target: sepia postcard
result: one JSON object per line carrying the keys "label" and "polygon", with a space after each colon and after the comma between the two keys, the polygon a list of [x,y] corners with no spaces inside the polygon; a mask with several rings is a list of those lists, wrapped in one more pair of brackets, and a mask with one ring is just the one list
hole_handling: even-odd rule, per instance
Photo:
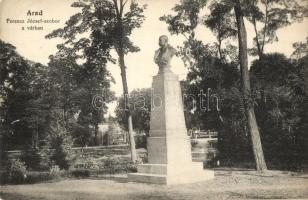
{"label": "sepia postcard", "polygon": [[308,0],[65,0],[0,0],[0,200],[99,200],[133,200],[154,199],[161,200],[207,199],[211,200],[232,199],[308,199]]}

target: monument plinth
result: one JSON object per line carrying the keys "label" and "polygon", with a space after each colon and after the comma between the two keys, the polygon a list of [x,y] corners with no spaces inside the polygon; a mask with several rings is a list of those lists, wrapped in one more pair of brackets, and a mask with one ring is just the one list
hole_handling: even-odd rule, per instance
{"label": "monument plinth", "polygon": [[214,178],[214,172],[212,171],[203,169],[203,163],[192,162],[191,148],[190,139],[187,133],[185,122],[182,98],[180,84],[177,76],[171,71],[169,62],[175,51],[172,47],[165,45],[166,49],[160,48],[155,55],[155,61],[159,66],[159,71],[158,75],[154,76],[152,86],[153,91],[151,112],[150,131],[147,142],[148,156],[148,163],[139,165],[138,168],[138,173],[132,173],[128,174],[129,181],[148,183],[153,183],[169,185],[196,182]]}

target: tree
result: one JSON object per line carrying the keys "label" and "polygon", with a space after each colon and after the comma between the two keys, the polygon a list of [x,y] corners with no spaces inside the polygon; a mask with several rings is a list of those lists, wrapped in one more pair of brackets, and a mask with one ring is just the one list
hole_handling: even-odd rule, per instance
{"label": "tree", "polygon": [[247,43],[247,39],[246,30],[244,22],[244,16],[241,3],[237,0],[234,5],[234,10],[236,17],[238,31],[239,53],[239,57],[241,70],[242,88],[243,96],[245,104],[246,116],[247,116],[248,126],[251,137],[256,164],[257,170],[263,171],[268,169],[267,168],[264,156],[262,145],[254,110],[254,107],[251,96],[251,90],[249,73],[248,68],[248,58]]}
{"label": "tree", "polygon": [[119,124],[126,129],[127,129],[127,125],[125,117],[125,107],[128,104],[124,101],[128,101],[128,103],[131,109],[131,112],[133,121],[132,121],[134,128],[134,130],[141,132],[149,133],[150,127],[150,118],[151,100],[151,96],[153,91],[149,88],[143,88],[145,89],[140,89],[134,90],[129,94],[128,98],[124,99],[122,95],[122,97],[118,99],[117,106],[115,113],[116,113],[116,118]]}
{"label": "tree", "polygon": [[[71,44],[74,50],[82,54],[82,59],[86,59],[86,66],[90,67],[93,66],[101,65],[105,66],[108,61],[114,63],[115,61],[110,54],[111,49],[115,50],[118,56],[118,61],[121,71],[124,97],[128,95],[128,89],[126,75],[125,55],[130,52],[136,52],[140,49],[132,44],[129,38],[133,30],[140,27],[144,19],[143,11],[146,6],[140,7],[136,1],[131,1],[129,9],[125,9],[128,0],[91,0],[89,1],[83,0],[72,3],[72,7],[80,8],[81,10],[70,18],[63,29],[56,30],[47,36],[48,38],[57,37],[61,37],[66,40],[65,45]],[[128,128],[130,139],[132,160],[134,163],[137,159],[133,136],[132,117],[128,108],[126,112],[127,118]],[[108,70],[104,69],[104,75],[109,76]],[[86,37],[82,34],[86,33],[90,33],[90,37]],[[78,35],[82,39],[76,39]]]}
{"label": "tree", "polygon": [[[244,153],[240,152],[248,152],[246,148],[248,144],[246,130],[246,119],[244,113],[244,105],[238,87],[239,73],[235,66],[238,62],[237,53],[235,47],[227,46],[228,50],[222,50],[223,54],[228,51],[232,62],[228,63],[229,59],[217,59],[217,48],[203,42],[195,38],[195,29],[199,23],[203,25],[207,22],[207,17],[209,17],[208,25],[210,25],[216,33],[217,39],[223,41],[224,36],[228,35],[232,35],[236,32],[231,25],[234,20],[230,17],[234,15],[229,13],[233,8],[225,5],[214,5],[218,2],[213,1],[211,5],[212,9],[217,14],[207,16],[200,20],[199,18],[201,10],[205,8],[207,1],[186,0],[177,5],[172,9],[177,12],[174,16],[170,15],[166,15],[160,18],[168,24],[168,29],[171,34],[182,34],[187,39],[179,49],[178,55],[182,57],[184,63],[188,68],[187,81],[182,84],[183,93],[187,95],[186,100],[184,98],[186,120],[190,122],[191,128],[198,127],[202,129],[219,129],[219,141],[218,146],[222,157],[231,158],[234,154],[236,159],[243,159]],[[194,103],[193,99],[199,99],[201,89],[206,93],[209,88],[212,94],[218,95],[220,112],[217,108],[217,102],[215,98],[211,98],[210,102],[211,106],[211,110],[200,110],[200,102]],[[219,17],[225,15],[231,19],[219,19]],[[215,24],[218,20],[221,26]],[[230,146],[230,143],[237,144]],[[233,33],[225,32],[229,30]]]}
{"label": "tree", "polygon": [[[263,136],[262,143],[268,159],[270,161],[274,159],[279,160],[284,163],[287,163],[290,157],[296,157],[293,151],[294,150],[293,143],[294,130],[298,123],[297,110],[292,101],[290,95],[290,88],[288,82],[288,80],[292,75],[296,71],[290,60],[281,54],[274,53],[272,54],[264,54],[261,60],[257,59],[252,64],[250,70],[252,89],[252,93],[256,103],[255,110],[256,116],[258,119],[258,123],[259,129]],[[276,152],[279,152],[285,156],[283,158]]]}
{"label": "tree", "polygon": [[[206,48],[211,49],[210,51],[214,52],[222,59],[227,59],[228,56],[232,61],[237,62],[237,58],[236,47],[229,43],[226,43],[225,48],[223,48],[223,41],[232,38],[236,36],[236,30],[235,21],[233,16],[234,14],[230,13],[230,7],[226,6],[225,4],[212,1],[209,7],[211,13],[200,18],[200,13],[205,10],[208,0],[202,0],[201,1],[195,0],[183,0],[180,4],[176,4],[173,9],[176,13],[176,15],[165,15],[159,18],[161,21],[165,21],[168,25],[168,29],[171,34],[183,35],[186,39],[184,43],[184,47],[180,47],[178,54],[180,55],[183,60],[185,65],[193,65],[196,61],[191,54],[189,48],[195,45],[200,41],[197,42],[195,35],[195,30],[199,25],[203,25],[207,27],[212,30],[217,39],[217,43],[213,45],[206,44]],[[202,57],[200,51],[199,55]]]}
{"label": "tree", "polygon": [[[143,12],[144,7],[142,8],[138,7],[138,3],[132,2],[130,7],[130,11],[123,15],[123,12],[127,1],[120,0],[118,3],[118,0],[113,0],[116,12],[116,27],[117,33],[115,37],[115,42],[114,46],[119,58],[119,63],[121,71],[122,82],[123,86],[123,91],[124,97],[128,95],[128,88],[126,74],[125,55],[129,52],[135,52],[139,50],[137,47],[132,44],[128,37],[131,33],[134,28],[138,28],[141,24],[144,19]],[[133,163],[137,162],[137,156],[135,147],[135,143],[133,133],[133,128],[131,110],[127,104],[127,108],[126,114],[128,126],[129,140],[130,138],[131,154]],[[131,20],[133,22],[128,22]]]}
{"label": "tree", "polygon": [[297,42],[293,44],[293,48],[296,50],[292,53],[291,57],[296,58],[294,59],[299,59],[304,57],[307,56],[308,48],[308,37],[306,37],[306,42]]}
{"label": "tree", "polygon": [[256,114],[260,131],[263,135],[263,145],[269,161],[272,160],[280,161],[279,167],[283,169],[299,169],[300,165],[304,163],[306,159],[307,143],[307,122],[306,118],[307,108],[307,91],[306,80],[308,76],[307,71],[307,56],[296,60],[290,59],[283,55],[278,53],[272,53],[270,54],[264,54],[262,60],[256,60],[252,63],[250,71],[252,79],[252,89],[257,102],[256,109]]}
{"label": "tree", "polygon": [[295,51],[292,55],[297,55],[298,60],[293,60],[293,64],[295,67],[294,73],[290,77],[288,83],[291,88],[291,96],[296,109],[292,108],[297,111],[296,115],[300,119],[294,131],[296,132],[296,138],[295,142],[297,154],[303,156],[299,157],[299,163],[304,163],[308,160],[306,152],[308,151],[308,122],[308,81],[307,83],[308,77],[308,64],[307,47],[307,43],[295,43],[294,48],[295,46]]}
{"label": "tree", "polygon": [[[255,47],[250,50],[253,55],[258,55],[259,59],[261,59],[264,52],[264,48],[266,44],[271,43],[278,40],[276,32],[280,29],[290,25],[295,22],[302,22],[303,18],[308,16],[308,10],[306,6],[302,5],[301,1],[305,3],[304,1],[285,0],[281,1],[275,0],[252,0],[246,5],[246,9],[244,14],[247,18],[253,25],[255,33],[254,41]],[[262,26],[258,30],[258,25]]]}
{"label": "tree", "polygon": [[26,60],[15,51],[15,47],[7,43],[0,41],[1,57],[0,56],[1,66],[1,77],[0,81],[1,99],[1,123],[3,127],[3,140],[5,140],[6,147],[10,146],[12,148],[24,148],[33,146],[37,146],[38,133],[44,134],[44,127],[48,120],[47,121],[49,107],[49,103],[44,96],[45,94],[46,70],[46,66]]}
{"label": "tree", "polygon": [[[225,0],[220,2],[224,5],[224,12],[232,12],[233,9],[235,13],[239,44],[239,57],[241,70],[242,90],[242,98],[244,102],[249,131],[251,134],[252,143],[257,167],[258,170],[266,170],[266,164],[264,158],[260,137],[256,120],[254,112],[253,104],[251,100],[250,81],[248,69],[247,50],[247,44],[246,31],[244,23],[244,13],[241,6],[245,5],[245,2],[241,3],[239,1],[235,1],[237,2]],[[186,0],[188,1],[181,1],[182,5],[176,5],[177,10],[175,10],[179,13],[175,16],[165,16],[161,19],[165,21],[169,24],[168,30],[172,33],[180,34],[178,33],[190,33],[191,36],[189,37],[187,42],[185,48],[188,48],[190,52],[184,51],[184,56],[189,55],[188,57],[193,57],[193,59],[185,59],[192,63],[189,67],[199,73],[201,70],[194,69],[197,63],[203,67],[207,66],[201,63],[204,61],[204,57],[200,48],[192,48],[196,44],[200,45],[203,42],[194,40],[194,30],[197,25],[193,22],[198,22],[198,15],[200,9],[204,8],[206,2],[202,1],[204,4],[201,5],[196,2],[200,1]],[[192,5],[197,5],[197,9],[195,8],[190,10],[188,6],[184,6],[192,1],[196,3]],[[192,19],[189,14],[192,11],[197,14],[193,15]],[[194,24],[194,26],[185,26],[185,24]],[[195,50],[196,51],[195,56],[191,56]],[[215,1],[214,0],[214,4],[219,2]],[[194,62],[189,61],[193,60]],[[218,25],[215,27],[219,27]]]}
{"label": "tree", "polygon": [[48,130],[48,134],[46,138],[45,139],[45,144],[41,150],[40,153],[42,156],[41,163],[42,167],[47,168],[47,169],[53,166],[54,165],[58,165],[60,169],[68,169],[71,163],[70,163],[72,159],[72,154],[70,151],[73,144],[73,140],[63,122],[60,116],[63,114],[61,110],[54,110],[52,113],[52,118],[49,129]]}
{"label": "tree", "polygon": [[215,35],[217,39],[218,43],[216,44],[218,49],[219,57],[221,60],[224,56],[222,49],[222,41],[231,37],[235,37],[237,32],[235,23],[234,18],[230,12],[230,8],[228,6],[221,3],[217,3],[213,2],[209,7],[211,12],[210,15],[206,16],[204,23],[207,27],[211,29],[211,30]]}

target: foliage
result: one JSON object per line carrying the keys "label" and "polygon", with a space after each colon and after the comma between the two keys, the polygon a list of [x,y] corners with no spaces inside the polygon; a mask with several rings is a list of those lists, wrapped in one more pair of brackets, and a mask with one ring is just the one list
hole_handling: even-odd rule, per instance
{"label": "foliage", "polygon": [[305,74],[307,70],[307,57],[297,61],[293,61],[280,54],[275,53],[273,54],[265,54],[262,59],[254,61],[251,68],[251,73],[253,77],[253,85],[257,104],[256,111],[256,115],[259,116],[258,121],[263,137],[265,152],[270,155],[274,152],[280,152],[271,158],[284,161],[291,157],[295,159],[292,165],[299,166],[303,159],[302,157],[307,150],[307,146],[304,142],[308,140],[307,133],[307,122],[304,121],[307,110],[306,100],[307,98],[307,91],[305,83]]}
{"label": "foliage", "polygon": [[[234,64],[238,63],[237,56],[229,56],[237,59],[230,62],[221,55],[223,51],[219,50],[223,38],[223,33],[227,36],[236,35],[233,13],[234,8],[240,3],[243,7],[247,2],[237,2],[226,0],[222,1],[213,1],[210,7],[211,14],[204,19],[206,25],[213,30],[217,37],[219,43],[218,48],[219,53],[215,55],[215,51],[211,46],[200,41],[195,38],[194,30],[197,26],[190,26],[189,29],[181,29],[181,23],[173,23],[172,19],[178,22],[182,20],[187,20],[191,23],[198,20],[198,15],[192,20],[186,17],[188,15],[182,15],[180,10],[177,10],[177,15],[174,16],[162,17],[161,20],[166,21],[169,26],[170,33],[190,34],[184,42],[184,46],[180,48],[179,54],[189,68],[189,72],[187,76],[187,82],[185,85],[193,91],[188,90],[188,94],[196,98],[196,95],[202,96],[201,91],[207,93],[209,90],[213,93],[227,95],[225,99],[234,98],[232,102],[236,103],[236,112],[231,115],[224,111],[219,112],[219,109],[213,109],[207,108],[200,111],[196,110],[189,110],[193,115],[188,117],[189,124],[195,120],[198,123],[192,123],[203,129],[208,127],[216,129],[220,127],[219,119],[224,125],[219,136],[220,144],[224,141],[224,145],[220,145],[220,149],[230,142],[235,135],[239,138],[236,133],[240,133],[241,137],[239,145],[242,152],[246,148],[248,143],[246,131],[246,119],[244,111],[245,104],[242,95],[239,91],[240,86],[239,82],[240,76],[239,72]],[[226,105],[233,107],[235,106],[227,102],[219,101],[224,109],[231,110]],[[241,71],[243,75],[243,70],[248,71],[248,66],[242,66],[243,62],[241,62]],[[248,55],[242,49],[239,51],[242,55]],[[213,104],[213,100],[207,98],[208,104]],[[220,57],[220,62],[215,61],[218,54]],[[205,5],[201,5],[198,9],[203,9]],[[191,101],[193,106],[195,108],[194,101]],[[181,2],[184,6],[186,1]],[[177,32],[172,30],[179,30],[183,30]],[[229,49],[234,51],[234,47]],[[213,95],[215,100],[218,98]],[[241,82],[247,82],[246,79]],[[212,97],[210,94],[205,95]],[[226,75],[223,72],[225,69]],[[219,96],[221,101],[222,96]],[[225,17],[223,20],[221,16]],[[231,89],[232,93],[228,91]],[[237,26],[239,25],[237,20]],[[247,72],[245,77],[247,78]]]}
{"label": "foliage", "polygon": [[21,56],[16,52],[15,47],[0,40],[0,49],[1,53],[0,60],[1,66],[0,88],[1,101],[0,109],[1,119],[0,123],[2,128],[1,132],[1,136],[4,142],[2,148],[6,149],[11,148],[20,148],[20,146],[29,146],[33,144],[32,136],[41,131],[44,132],[44,127],[46,124],[46,119],[48,116],[48,104],[45,100],[45,98],[39,98],[43,93],[42,87],[45,81],[44,78],[46,78],[44,70],[45,66],[28,61]]}
{"label": "foliage", "polygon": [[296,109],[290,111],[294,116],[298,115],[299,119],[298,123],[295,127],[294,134],[295,132],[295,142],[297,158],[297,162],[304,165],[307,160],[307,154],[302,154],[308,151],[308,93],[308,85],[307,81],[308,77],[308,57],[307,55],[297,60],[293,61],[293,65],[295,65],[296,69],[293,76],[292,75],[289,81],[288,81],[290,86],[291,86],[290,90],[291,98],[293,99],[292,103],[294,104]]}
{"label": "foliage", "polygon": [[[48,135],[49,128],[53,118],[52,113],[58,112],[58,119],[62,120],[63,124],[70,133],[74,135],[76,129],[80,127],[92,136],[96,126],[102,119],[102,113],[107,111],[106,103],[111,101],[113,96],[109,89],[110,86],[108,76],[103,69],[93,72],[89,74],[83,65],[79,65],[75,62],[77,57],[76,54],[69,49],[59,45],[59,50],[55,55],[50,57],[50,61],[47,67],[40,64],[31,62],[24,59],[15,52],[15,47],[1,41],[1,60],[1,76],[1,96],[3,96],[3,102],[1,106],[1,115],[3,115],[1,122],[2,129],[1,136],[9,148],[14,148],[22,149],[26,147],[40,148],[41,144],[40,141]],[[93,96],[100,94],[105,90],[104,96],[106,97],[99,110],[95,109],[92,105]],[[79,135],[85,132],[79,131]],[[76,113],[80,114],[76,118]],[[7,148],[5,144],[2,148]],[[81,142],[78,144],[85,144]]]}
{"label": "foliage", "polygon": [[0,172],[0,184],[26,184],[24,183],[30,184],[57,179],[66,175],[64,171],[25,171],[27,170],[17,171],[15,170],[13,173],[7,170]]}
{"label": "foliage", "polygon": [[177,13],[176,14],[175,16],[169,15],[165,15],[161,17],[160,18],[161,21],[165,21],[168,25],[168,29],[171,34],[181,34],[186,36],[187,38],[187,34],[190,35],[194,35],[194,31],[197,26],[199,23],[199,16],[198,16],[201,10],[206,6],[207,2],[207,0],[182,0],[180,4],[176,4],[172,10]]}
{"label": "foliage", "polygon": [[282,1],[272,0],[253,0],[245,5],[245,14],[248,20],[252,23],[254,27],[255,33],[254,41],[255,47],[251,49],[252,55],[259,55],[259,58],[261,58],[264,52],[264,48],[266,44],[278,41],[277,31],[280,29],[290,25],[295,22],[302,22],[303,18],[308,16],[308,10],[306,5],[302,5],[307,2],[300,0],[301,1],[287,0]]}
{"label": "foliage", "polygon": [[103,164],[94,159],[90,157],[81,157],[83,158],[79,159],[78,160],[74,162],[74,166],[72,166],[76,169],[80,169],[95,170],[101,170],[103,168]]}
{"label": "foliage", "polygon": [[75,176],[73,177],[81,178],[85,178],[90,176],[90,171],[87,169],[74,169],[70,171],[71,175]]}
{"label": "foliage", "polygon": [[[75,55],[79,55],[78,58],[85,62],[86,73],[92,73],[101,69],[102,73],[97,77],[103,77],[106,81],[101,83],[100,89],[104,85],[108,92],[111,80],[106,80],[111,77],[106,68],[106,64],[108,61],[115,64],[115,60],[110,53],[111,49],[114,49],[118,55],[121,72],[124,94],[128,94],[128,89],[126,77],[126,69],[124,56],[130,52],[135,52],[139,51],[139,48],[133,44],[129,37],[133,30],[140,27],[144,19],[143,11],[146,6],[139,6],[136,1],[131,1],[130,4],[129,9],[124,9],[127,1],[119,0],[82,0],[73,2],[72,7],[79,8],[79,11],[68,20],[64,28],[61,28],[54,31],[45,37],[50,38],[59,37],[65,40],[64,44],[60,45],[64,48],[70,49]],[[98,124],[100,115],[96,113],[91,113],[86,109],[80,113],[84,116],[83,121],[88,121],[89,118],[92,118],[95,136],[97,136],[98,130]],[[131,123],[131,117],[129,111],[127,113],[128,123]],[[134,156],[136,150],[132,149],[132,160]],[[102,108],[106,109],[105,101],[104,99]],[[93,90],[87,90],[92,92],[88,96],[92,97],[93,93]],[[89,76],[84,76],[87,80],[91,80]],[[106,98],[111,95],[104,95],[104,98]],[[130,135],[132,136],[132,130],[129,130]],[[134,147],[133,143],[130,147]],[[97,80],[94,84],[98,82]]]}
{"label": "foliage", "polygon": [[[197,128],[203,130],[219,130],[219,143],[218,147],[222,157],[226,156],[237,159],[242,156],[242,158],[249,155],[250,151],[248,151],[249,139],[247,136],[246,123],[244,110],[244,106],[240,90],[238,89],[239,81],[239,73],[234,65],[226,63],[221,63],[220,58],[211,58],[211,56],[203,58],[205,62],[195,66],[188,74],[186,82],[182,83],[183,93],[187,98],[184,96],[186,124],[188,124],[188,128],[192,129]],[[203,99],[203,103],[200,97],[201,94],[206,95]],[[209,102],[208,107],[204,102]],[[247,152],[247,154],[241,153],[242,152]]]}
{"label": "foliage", "polygon": [[[200,25],[207,27],[213,32],[217,39],[214,45],[208,44],[204,44],[207,50],[211,51],[211,55],[215,55],[222,59],[230,60],[234,62],[238,62],[238,56],[234,46],[229,42],[236,34],[236,30],[235,21],[233,15],[230,11],[231,7],[217,1],[209,1],[183,0],[180,4],[176,4],[173,9],[177,13],[174,15],[165,15],[159,18],[168,24],[168,29],[171,34],[183,35],[186,39],[183,44],[183,47],[179,47],[178,55],[183,59],[185,65],[189,66],[194,65],[196,61],[194,53],[190,51],[194,49],[200,50],[200,48],[195,48],[202,41],[196,40],[196,28]],[[204,15],[206,8],[208,2],[209,5],[210,14]],[[204,51],[201,51],[197,53],[201,56]],[[227,42],[223,45],[224,40]]]}
{"label": "foliage", "polygon": [[61,171],[58,165],[54,165],[50,168],[49,173],[53,176],[59,176],[59,175]]}
{"label": "foliage", "polygon": [[26,180],[25,178],[24,183],[31,184],[40,182],[45,181],[53,180],[59,178],[60,176],[60,175],[55,173],[51,173],[47,171],[28,171],[26,175]]}
{"label": "foliage", "polygon": [[231,37],[235,37],[237,33],[235,19],[234,21],[234,17],[230,11],[230,7],[224,4],[217,2],[213,2],[209,7],[211,14],[205,17],[204,23],[215,35],[217,39],[218,43],[215,43],[218,49],[219,57],[220,58],[226,57],[228,52],[223,52],[222,49],[222,41]]}
{"label": "foliage", "polygon": [[25,164],[26,165],[28,170],[41,170],[41,165],[40,167],[41,161],[41,157],[40,153],[38,149],[34,149],[32,150],[28,150],[22,151],[20,158]]}
{"label": "foliage", "polygon": [[[123,98],[123,96],[119,98],[117,103],[117,107],[115,111],[116,115],[116,118],[119,124],[126,130],[127,130],[127,125],[126,121],[125,114],[126,109],[130,109],[132,115],[133,121],[133,126],[135,130],[135,131],[148,133],[150,128],[150,118],[151,100],[153,91],[149,88],[145,88],[147,89],[140,89],[134,90],[125,98]],[[128,101],[129,105],[127,108],[124,101]]]}
{"label": "foliage", "polygon": [[[57,95],[53,102],[57,102],[58,109],[62,109],[63,113],[61,117],[65,123],[65,125],[72,134],[75,139],[76,144],[84,146],[90,144],[91,135],[97,135],[98,125],[103,119],[103,114],[105,114],[107,110],[106,104],[113,100],[113,94],[109,89],[112,78],[108,71],[106,71],[105,65],[101,66],[97,63],[86,63],[81,65],[77,63],[78,56],[76,54],[76,50],[68,48],[63,45],[58,45],[59,50],[55,56],[51,56],[49,64],[51,68],[50,76],[51,78],[51,82],[57,87],[54,87],[54,91]],[[99,103],[94,105],[93,101],[96,97],[103,98]],[[95,145],[96,141],[93,142]]]}
{"label": "foliage", "polygon": [[41,150],[42,160],[41,166],[49,168],[54,165],[58,165],[61,169],[68,169],[71,163],[70,163],[72,159],[72,155],[70,151],[71,146],[72,148],[73,141],[66,128],[58,121],[54,121],[51,125],[48,135],[45,141],[45,144]]}
{"label": "foliage", "polygon": [[26,168],[25,163],[21,161],[18,159],[11,159],[8,166],[7,172],[8,178],[7,176],[8,182],[15,184],[22,183],[26,177]]}
{"label": "foliage", "polygon": [[[170,15],[159,18],[169,25],[169,31],[173,34],[181,34],[185,35],[187,39],[179,49],[178,55],[181,56],[185,64],[188,68],[187,80],[181,84],[184,97],[186,123],[190,129],[196,128],[204,130],[213,129],[220,130],[219,139],[219,148],[222,156],[230,156],[238,154],[242,151],[247,152],[248,139],[245,127],[246,123],[242,98],[239,89],[239,81],[240,75],[236,65],[238,62],[238,57],[236,49],[230,43],[226,49],[222,49],[222,41],[236,34],[234,17],[231,11],[232,7],[226,5],[215,1],[211,2],[209,7],[211,14],[204,17],[200,21],[200,17],[197,13],[194,17],[188,17],[190,12],[198,13],[207,5],[203,4],[197,4],[197,9],[186,5],[184,0],[179,7],[177,4],[174,8],[176,12],[175,16]],[[218,43],[214,47],[195,38],[195,29],[198,24],[193,22],[201,22],[212,30],[217,37]],[[204,106],[204,100],[209,102],[209,106]],[[188,24],[194,24],[194,26],[184,26],[183,23]],[[202,94],[207,98],[201,99]],[[231,57],[231,63],[229,62]]]}
{"label": "foliage", "polygon": [[296,58],[294,59],[299,59],[304,57],[307,56],[308,48],[308,37],[306,37],[306,42],[297,42],[293,44],[293,48],[296,50],[292,53],[291,57]]}

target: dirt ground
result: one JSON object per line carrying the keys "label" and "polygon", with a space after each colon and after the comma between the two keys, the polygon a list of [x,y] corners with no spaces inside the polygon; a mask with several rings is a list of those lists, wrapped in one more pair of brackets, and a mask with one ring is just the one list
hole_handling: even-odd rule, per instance
{"label": "dirt ground", "polygon": [[167,200],[201,200],[206,199],[213,200],[236,199],[308,199],[308,174],[300,173],[276,171],[271,171],[261,175],[257,171],[232,169],[223,169],[215,170],[215,179],[213,180],[191,184],[171,186],[152,185],[128,182],[126,175],[117,175],[113,177],[108,176],[98,179],[98,178],[63,180],[55,182],[51,182],[28,185],[10,185],[2,186],[0,190],[0,200],[36,200],[40,199],[45,200],[111,200],[154,200],[158,199]]}

